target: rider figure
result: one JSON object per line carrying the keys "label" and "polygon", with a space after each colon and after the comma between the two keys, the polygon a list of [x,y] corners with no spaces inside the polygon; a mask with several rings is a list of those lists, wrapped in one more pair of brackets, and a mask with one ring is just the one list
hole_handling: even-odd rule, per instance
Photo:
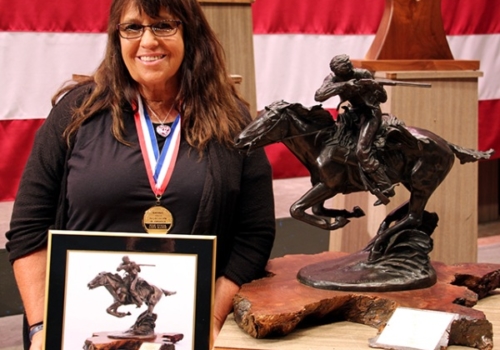
{"label": "rider figure", "polygon": [[326,77],[323,86],[327,83],[330,87],[325,95],[319,88],[314,97],[316,101],[322,102],[332,96],[337,95],[341,98],[339,106],[345,102],[349,102],[352,106],[351,110],[359,117],[359,134],[355,152],[360,166],[363,171],[374,183],[377,188],[373,193],[380,199],[375,202],[375,205],[386,204],[389,202],[388,197],[394,196],[393,185],[385,172],[384,168],[374,156],[374,152],[372,152],[372,145],[378,130],[382,122],[382,115],[380,104],[387,101],[387,95],[385,90],[380,84],[375,81],[371,72],[365,69],[354,68],[348,55],[337,55],[330,61],[330,68],[333,73]]}
{"label": "rider figure", "polygon": [[138,278],[138,274],[141,270],[140,266],[134,262],[130,260],[128,256],[123,256],[122,263],[118,266],[117,271],[124,270],[127,274],[125,277],[125,283],[130,286],[129,288],[132,299],[137,306],[138,307],[142,306],[142,302],[140,297],[136,290],[136,286]]}

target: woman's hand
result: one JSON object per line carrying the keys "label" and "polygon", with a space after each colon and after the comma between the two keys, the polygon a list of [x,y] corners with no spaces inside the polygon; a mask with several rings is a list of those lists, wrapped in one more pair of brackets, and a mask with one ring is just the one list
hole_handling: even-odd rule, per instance
{"label": "woman's hand", "polygon": [[[44,320],[45,292],[45,282],[47,258],[47,250],[45,248],[34,252],[19,259],[14,261],[13,266],[13,270],[23,303],[28,324],[32,326]],[[43,330],[33,334],[31,350],[37,350],[42,349],[44,334]]]}
{"label": "woman's hand", "polygon": [[233,307],[233,298],[239,290],[239,286],[230,280],[225,277],[220,277],[216,280],[215,287],[214,308],[213,339],[214,343],[225,321],[228,314],[232,311]]}
{"label": "woman's hand", "polygon": [[31,350],[40,350],[43,348],[44,336],[44,332],[43,330],[38,332],[33,335],[31,344],[30,349]]}

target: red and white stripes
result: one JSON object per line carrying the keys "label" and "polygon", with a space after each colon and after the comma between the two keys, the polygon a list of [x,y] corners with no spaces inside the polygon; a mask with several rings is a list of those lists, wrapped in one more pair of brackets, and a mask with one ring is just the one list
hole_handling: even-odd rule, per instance
{"label": "red and white stripes", "polygon": [[[110,0],[61,1],[21,0],[0,0],[0,135],[0,200],[10,200],[14,198],[21,172],[29,152],[35,131],[50,111],[50,99],[57,89],[75,74],[91,74],[102,59],[106,42],[105,32]],[[254,47],[256,67],[257,103],[259,109],[276,100],[283,99],[308,105],[316,104],[313,99],[314,92],[328,72],[328,63],[335,54],[345,53],[354,58],[363,58],[371,44],[384,8],[385,0],[257,0],[253,3],[254,25]],[[479,149],[492,148],[500,149],[500,50],[500,3],[496,0],[442,0],[443,21],[453,55],[457,59],[480,59],[484,77],[479,79]],[[328,108],[335,108],[333,101],[324,104]]]}

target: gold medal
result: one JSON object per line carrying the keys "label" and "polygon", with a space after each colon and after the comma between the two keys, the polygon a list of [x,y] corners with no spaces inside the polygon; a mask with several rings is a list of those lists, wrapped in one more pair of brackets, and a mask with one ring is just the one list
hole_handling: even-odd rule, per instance
{"label": "gold medal", "polygon": [[139,140],[140,147],[149,181],[152,191],[156,198],[156,205],[145,211],[142,222],[142,224],[146,232],[156,234],[167,234],[173,226],[174,221],[171,212],[161,205],[161,199],[171,178],[176,162],[181,140],[181,118],[178,114],[172,126],[170,131],[162,129],[157,131],[169,140],[160,151],[154,131],[150,133],[153,125],[142,102],[141,94],[138,94],[137,99],[138,107],[134,117]]}
{"label": "gold medal", "polygon": [[155,205],[149,209],[144,213],[143,222],[143,226],[148,233],[159,234],[164,234],[168,233],[173,226],[173,217],[169,210],[159,205]]}

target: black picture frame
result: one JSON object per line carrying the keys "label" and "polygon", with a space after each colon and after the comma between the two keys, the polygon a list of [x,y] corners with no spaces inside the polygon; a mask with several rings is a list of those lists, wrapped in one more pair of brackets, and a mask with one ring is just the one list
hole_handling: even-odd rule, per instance
{"label": "black picture frame", "polygon": [[[212,349],[213,306],[215,274],[216,236],[184,235],[171,235],[50,230],[49,234],[47,268],[46,298],[44,327],[45,335],[45,349],[67,349],[84,348],[85,341],[101,333],[126,331],[133,325],[138,315],[148,308],[144,303],[140,308],[133,304],[119,306],[118,311],[132,313],[128,317],[117,317],[107,313],[107,308],[116,300],[105,286],[89,289],[88,285],[100,272],[124,274],[116,271],[124,256],[128,256],[130,260],[142,265],[139,276],[151,284],[175,293],[171,295],[164,294],[154,307],[153,312],[157,314],[155,334],[182,334],[182,339],[174,344],[176,350]],[[161,344],[162,337],[152,340],[144,340],[144,348],[156,348],[153,344]]]}

